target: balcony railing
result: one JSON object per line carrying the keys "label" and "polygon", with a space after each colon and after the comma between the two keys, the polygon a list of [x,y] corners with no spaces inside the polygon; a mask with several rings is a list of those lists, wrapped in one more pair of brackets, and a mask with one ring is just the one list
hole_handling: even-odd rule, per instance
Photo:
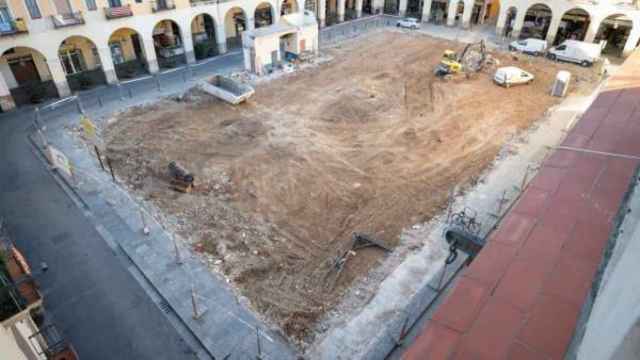
{"label": "balcony railing", "polygon": [[65,27],[70,26],[80,25],[85,23],[82,12],[78,11],[79,12],[75,12],[67,14],[59,14],[51,16],[52,21],[55,28],[61,28]]}
{"label": "balcony railing", "polygon": [[107,19],[114,19],[126,17],[129,17],[133,15],[133,13],[129,4],[124,5],[116,7],[106,7],[104,8],[105,12],[105,15]]}
{"label": "balcony railing", "polygon": [[199,6],[203,6],[219,4],[229,2],[234,0],[191,0],[191,6],[194,7]]}
{"label": "balcony railing", "polygon": [[18,19],[0,22],[0,36],[9,36],[28,32],[27,28],[26,23],[23,19],[18,18]]}
{"label": "balcony railing", "polygon": [[173,0],[154,0],[151,2],[152,8],[152,12],[158,12],[163,11],[172,10],[176,8],[175,4]]}

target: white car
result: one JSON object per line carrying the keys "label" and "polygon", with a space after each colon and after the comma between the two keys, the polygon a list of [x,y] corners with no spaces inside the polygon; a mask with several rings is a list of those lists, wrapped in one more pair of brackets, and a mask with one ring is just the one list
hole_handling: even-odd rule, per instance
{"label": "white car", "polygon": [[405,18],[400,20],[399,20],[396,25],[397,27],[401,27],[411,29],[418,29],[421,27],[420,23],[417,19],[413,18]]}
{"label": "white car", "polygon": [[498,84],[504,86],[508,88],[512,85],[521,84],[527,84],[531,83],[534,79],[533,74],[516,67],[510,66],[508,67],[504,67],[498,68],[494,76],[494,81]]}
{"label": "white car", "polygon": [[547,46],[547,42],[544,40],[532,38],[527,39],[519,40],[513,42],[509,44],[509,51],[517,51],[536,56],[539,56],[545,53]]}

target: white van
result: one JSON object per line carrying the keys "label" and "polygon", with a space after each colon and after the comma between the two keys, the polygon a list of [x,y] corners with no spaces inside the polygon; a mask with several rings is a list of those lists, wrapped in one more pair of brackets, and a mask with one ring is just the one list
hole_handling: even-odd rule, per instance
{"label": "white van", "polygon": [[534,76],[530,73],[519,68],[511,66],[498,68],[494,76],[494,81],[498,84],[504,86],[508,88],[512,85],[519,84],[529,84],[534,80]]}
{"label": "white van", "polygon": [[509,48],[510,51],[517,51],[532,55],[539,56],[545,53],[547,46],[547,41],[539,39],[531,38],[519,40],[510,43]]}
{"label": "white van", "polygon": [[577,63],[585,67],[590,66],[600,59],[602,47],[602,44],[589,43],[575,40],[565,40],[563,43],[550,49],[549,50],[547,55],[550,60],[559,60]]}

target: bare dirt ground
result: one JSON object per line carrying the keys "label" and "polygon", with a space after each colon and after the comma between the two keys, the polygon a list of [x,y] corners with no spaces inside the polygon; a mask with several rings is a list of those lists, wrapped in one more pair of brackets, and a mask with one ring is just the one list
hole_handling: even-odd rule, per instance
{"label": "bare dirt ground", "polygon": [[[337,304],[351,283],[368,272],[383,258],[384,252],[375,248],[362,249],[349,258],[342,273],[335,271],[334,259],[349,247],[353,231],[367,233],[390,247],[397,245],[402,228],[428,220],[444,208],[449,188],[457,184],[470,184],[491,163],[503,144],[542,116],[546,109],[560,101],[547,94],[558,70],[569,69],[575,77],[570,92],[588,93],[598,82],[592,70],[540,59],[515,61],[509,54],[493,54],[503,65],[514,64],[535,74],[536,80],[530,85],[506,89],[492,84],[490,69],[468,80],[461,76],[447,82],[434,78],[432,71],[445,49],[462,50],[462,44],[421,36],[388,31],[365,36],[328,51],[335,61],[257,86],[255,97],[241,106],[231,106],[193,90],[181,99],[168,99],[118,115],[105,132],[105,142],[116,171],[131,189],[177,220],[176,231],[209,261],[211,269],[224,273],[261,314],[280,325],[286,334],[297,340],[305,339],[320,316]],[[177,160],[196,175],[196,191],[186,195],[168,189],[167,163]]]}

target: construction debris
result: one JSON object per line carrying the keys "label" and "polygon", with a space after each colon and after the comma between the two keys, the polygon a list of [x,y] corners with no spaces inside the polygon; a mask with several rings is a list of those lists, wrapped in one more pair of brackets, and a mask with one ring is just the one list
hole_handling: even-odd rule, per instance
{"label": "construction debris", "polygon": [[168,166],[169,174],[171,178],[171,188],[184,193],[188,193],[192,191],[194,180],[194,176],[186,170],[180,165],[174,161],[171,161]]}
{"label": "construction debris", "polygon": [[205,81],[201,81],[199,85],[202,90],[207,93],[231,104],[236,105],[244,101],[245,101],[253,95],[255,91],[251,86],[221,75],[214,75],[214,76]]}

